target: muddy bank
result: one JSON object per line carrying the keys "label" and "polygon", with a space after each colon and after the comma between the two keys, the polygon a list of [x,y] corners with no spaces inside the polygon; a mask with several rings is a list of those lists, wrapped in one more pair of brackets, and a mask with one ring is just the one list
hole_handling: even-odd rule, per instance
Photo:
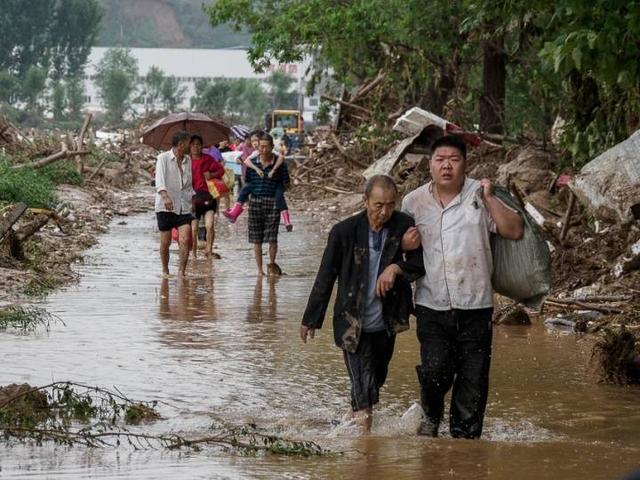
{"label": "muddy bank", "polygon": [[[45,295],[55,288],[77,282],[78,278],[71,265],[82,261],[85,250],[96,244],[100,235],[108,231],[111,221],[126,222],[126,218],[131,214],[152,210],[153,188],[148,184],[137,183],[120,190],[112,186],[89,185],[85,186],[61,185],[57,188],[57,195],[63,207],[63,213],[58,220],[52,220],[22,244],[24,257],[21,261],[6,254],[0,256],[0,305],[26,301]],[[37,214],[27,213],[19,220],[18,225],[32,221]]]}

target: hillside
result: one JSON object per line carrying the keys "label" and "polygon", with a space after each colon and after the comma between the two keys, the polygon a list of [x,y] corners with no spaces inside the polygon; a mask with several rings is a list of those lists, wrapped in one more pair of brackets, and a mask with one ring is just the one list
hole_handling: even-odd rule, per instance
{"label": "hillside", "polygon": [[104,9],[101,32],[98,37],[97,46],[153,47],[172,48],[227,48],[249,45],[249,35],[236,33],[226,26],[213,28],[209,25],[207,16],[201,5],[210,5],[213,0],[99,0]]}

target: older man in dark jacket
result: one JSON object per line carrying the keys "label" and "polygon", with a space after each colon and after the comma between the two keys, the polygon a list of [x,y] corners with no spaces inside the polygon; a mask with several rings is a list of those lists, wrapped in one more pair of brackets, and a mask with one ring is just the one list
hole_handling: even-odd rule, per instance
{"label": "older man in dark jacket", "polygon": [[338,280],[338,289],[334,309],[333,321],[335,344],[344,350],[344,357],[351,382],[351,403],[358,423],[365,432],[370,430],[372,422],[372,406],[378,402],[379,392],[386,378],[389,363],[393,353],[396,334],[409,328],[409,316],[413,311],[411,282],[425,274],[421,248],[408,252],[402,252],[402,237],[414,223],[411,217],[395,210],[398,193],[393,181],[389,176],[377,175],[368,180],[364,195],[365,211],[339,223],[332,228],[302,322],[300,334],[304,342],[322,326],[335,281]]}

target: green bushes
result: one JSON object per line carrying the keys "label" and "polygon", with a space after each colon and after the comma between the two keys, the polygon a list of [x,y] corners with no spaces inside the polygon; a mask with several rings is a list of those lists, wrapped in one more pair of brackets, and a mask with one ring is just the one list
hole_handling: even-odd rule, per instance
{"label": "green bushes", "polygon": [[0,154],[0,204],[8,204],[20,202],[26,203],[29,207],[50,208],[54,206],[57,201],[55,193],[55,185],[64,183],[78,185],[83,184],[83,179],[70,162],[61,162],[49,165],[40,169],[24,168],[12,168],[12,163],[5,157]]}
{"label": "green bushes", "polygon": [[54,185],[65,183],[63,184],[82,185],[83,183],[83,177],[76,169],[72,162],[58,162],[46,166],[37,171],[49,179]]}
{"label": "green bushes", "polygon": [[11,203],[24,202],[30,207],[50,208],[55,204],[56,200],[53,182],[47,177],[40,172],[33,169],[27,168],[14,169],[4,158],[0,157],[0,202],[7,203]]}

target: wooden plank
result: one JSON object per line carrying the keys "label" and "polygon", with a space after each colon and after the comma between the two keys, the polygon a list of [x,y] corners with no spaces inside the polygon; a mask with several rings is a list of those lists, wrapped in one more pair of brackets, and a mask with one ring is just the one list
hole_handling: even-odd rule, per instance
{"label": "wooden plank", "polygon": [[2,240],[6,234],[17,221],[25,212],[27,209],[27,205],[21,202],[13,206],[5,216],[0,221],[0,240]]}

